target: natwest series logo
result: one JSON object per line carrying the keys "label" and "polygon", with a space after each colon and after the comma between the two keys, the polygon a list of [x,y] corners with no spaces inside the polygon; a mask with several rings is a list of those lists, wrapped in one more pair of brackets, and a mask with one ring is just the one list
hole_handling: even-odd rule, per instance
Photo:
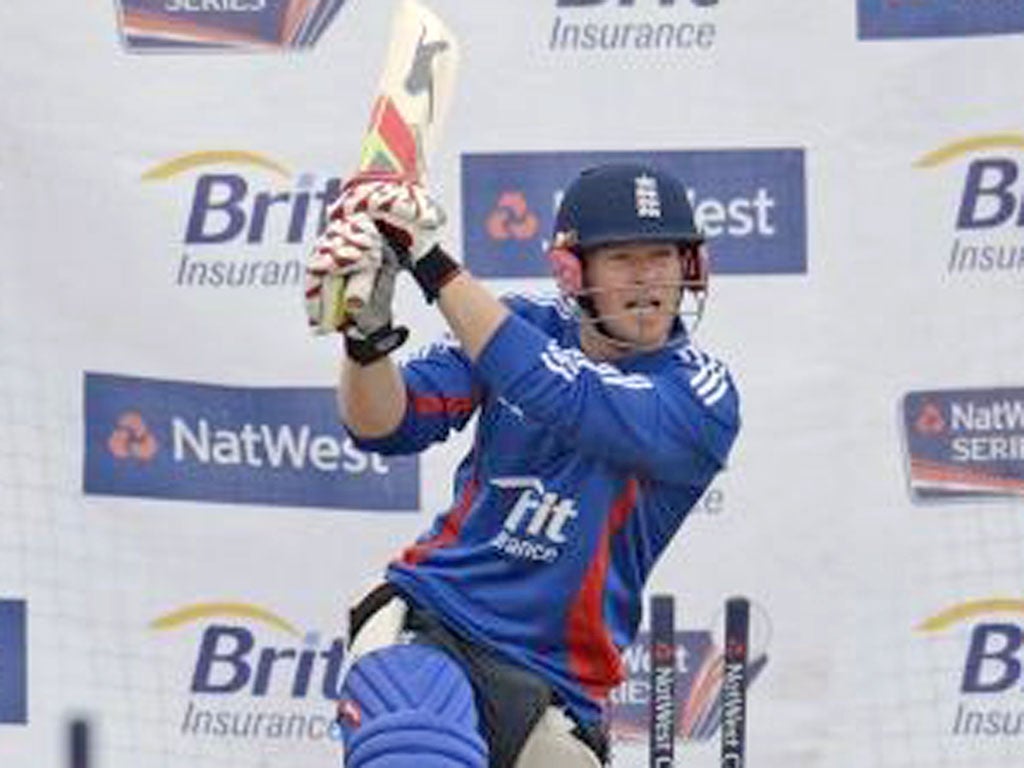
{"label": "natwest series logo", "polygon": [[909,0],[857,0],[858,20],[858,34],[861,39],[925,38],[960,36],[997,35],[1024,32],[1024,7],[1021,3],[1004,0]]}
{"label": "natwest series logo", "polygon": [[26,724],[28,720],[27,692],[28,688],[27,659],[27,609],[25,600],[0,599],[0,724]]}
{"label": "natwest series logo", "polygon": [[710,240],[712,271],[721,274],[799,274],[807,272],[807,247],[804,151],[799,148],[695,151],[466,154],[462,157],[463,242],[466,261],[475,274],[485,277],[526,277],[551,275],[546,253],[557,208],[567,184],[584,168],[608,162],[639,161],[653,163],[679,175],[686,185],[698,227]]}
{"label": "natwest series logo", "polygon": [[182,249],[174,274],[175,285],[214,288],[294,287],[300,284],[304,271],[305,247],[324,228],[327,208],[339,192],[341,181],[336,177],[321,177],[311,172],[296,173],[286,165],[266,155],[244,150],[197,151],[172,158],[148,169],[141,178],[148,185],[158,185],[163,189],[174,189],[185,204],[176,206],[174,235]]}
{"label": "natwest series logo", "polygon": [[547,37],[547,48],[554,52],[582,52],[603,51],[679,53],[684,52],[707,52],[713,48],[718,36],[717,24],[707,14],[719,4],[719,0],[555,0],[556,12]]}
{"label": "natwest series logo", "polygon": [[307,388],[238,388],[91,373],[85,377],[86,453],[84,491],[97,494],[313,507],[412,511],[418,509],[418,457],[388,458],[360,450],[339,424],[332,390]]}
{"label": "natwest series logo", "polygon": [[947,167],[956,169],[957,193],[952,221],[953,235],[945,270],[952,274],[986,272],[1022,274],[1024,267],[1024,179],[1021,173],[1024,156],[1024,134],[1009,133],[977,136],[948,144],[924,155],[915,163],[915,167],[935,173],[934,169]]}
{"label": "natwest series logo", "polygon": [[168,52],[278,52],[311,48],[319,40],[346,0],[118,0],[118,19],[122,42],[127,51],[151,53]]}
{"label": "natwest series logo", "polygon": [[282,616],[262,606],[239,602],[214,602],[189,605],[160,616],[150,623],[150,628],[166,640],[178,639],[186,649],[180,683],[187,695],[177,729],[184,736],[277,740],[313,740],[334,738],[330,705],[340,697],[341,677],[344,649],[342,641],[315,630],[303,631]]}
{"label": "natwest series logo", "polygon": [[903,422],[911,493],[916,500],[952,500],[984,497],[1003,498],[1024,496],[1024,388],[984,389],[910,392],[903,399]]}
{"label": "natwest series logo", "polygon": [[951,717],[950,733],[955,736],[992,738],[1019,737],[1024,730],[1024,599],[999,597],[963,602],[942,610],[922,622],[916,629],[921,634],[937,637],[955,636],[959,642],[958,679],[949,681],[949,686],[959,694],[956,710]]}

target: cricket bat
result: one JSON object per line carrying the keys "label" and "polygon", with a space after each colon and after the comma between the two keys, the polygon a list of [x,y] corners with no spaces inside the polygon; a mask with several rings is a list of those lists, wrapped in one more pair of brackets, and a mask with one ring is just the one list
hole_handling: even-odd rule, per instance
{"label": "cricket bat", "polygon": [[[459,57],[458,41],[442,20],[418,0],[400,0],[394,15],[391,35],[376,97],[373,104],[368,128],[363,136],[357,174],[384,174],[400,176],[426,183],[426,159],[439,140],[444,119],[451,101]],[[336,320],[334,327],[339,327],[347,312],[357,309],[368,301],[373,287],[373,276],[357,274],[336,287],[329,299],[328,316]]]}

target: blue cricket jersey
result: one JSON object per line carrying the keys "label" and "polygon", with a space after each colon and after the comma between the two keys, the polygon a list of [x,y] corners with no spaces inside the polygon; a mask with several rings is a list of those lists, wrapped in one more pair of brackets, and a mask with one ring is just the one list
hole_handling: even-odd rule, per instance
{"label": "blue cricket jersey", "polygon": [[609,363],[592,362],[579,348],[579,322],[564,299],[505,298],[511,312],[474,364],[456,344],[438,343],[401,367],[409,400],[402,423],[389,437],[356,440],[362,448],[388,454],[415,453],[462,427],[479,411],[473,446],[457,469],[453,503],[423,536],[387,569],[387,579],[444,620],[450,628],[544,677],[578,718],[590,722],[600,719],[609,691],[624,679],[620,651],[634,640],[642,613],[642,588],[656,560],[725,461],[739,426],[738,397],[725,366],[686,343],[682,328],[667,347]]}

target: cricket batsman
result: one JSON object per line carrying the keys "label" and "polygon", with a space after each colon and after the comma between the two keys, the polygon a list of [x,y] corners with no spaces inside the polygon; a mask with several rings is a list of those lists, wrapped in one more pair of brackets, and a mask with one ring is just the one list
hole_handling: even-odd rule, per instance
{"label": "cricket batsman", "polygon": [[[310,323],[317,332],[340,332],[345,340],[339,394],[343,422],[360,448],[387,454],[418,453],[477,417],[472,447],[456,469],[453,500],[421,537],[385,568],[379,585],[351,609],[345,676],[338,711],[347,768],[592,768],[609,764],[606,713],[609,692],[625,678],[619,653],[634,640],[641,618],[644,581],[689,512],[725,463],[739,427],[738,394],[724,365],[693,346],[685,318],[699,319],[709,279],[705,249],[681,180],[654,166],[612,163],[585,170],[569,185],[557,212],[550,257],[560,294],[554,298],[495,297],[440,245],[444,215],[437,201],[417,182],[381,176],[358,176],[346,185],[307,264],[306,302]],[[394,323],[391,302],[396,273],[406,269],[445,319],[452,334],[401,366],[390,357],[408,334]],[[373,291],[338,322],[329,291],[358,279],[372,281]]]}

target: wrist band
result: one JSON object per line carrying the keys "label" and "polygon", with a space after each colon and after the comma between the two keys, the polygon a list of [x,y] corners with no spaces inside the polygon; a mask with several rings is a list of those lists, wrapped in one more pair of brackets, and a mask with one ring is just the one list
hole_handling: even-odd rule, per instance
{"label": "wrist band", "polygon": [[443,250],[440,245],[435,245],[412,265],[412,274],[423,292],[428,303],[433,303],[437,298],[442,288],[461,271],[460,265]]}
{"label": "wrist band", "polygon": [[346,354],[351,359],[361,365],[367,365],[386,356],[403,344],[409,335],[408,329],[403,326],[393,327],[388,325],[370,334],[363,339],[346,333],[344,337]]}

